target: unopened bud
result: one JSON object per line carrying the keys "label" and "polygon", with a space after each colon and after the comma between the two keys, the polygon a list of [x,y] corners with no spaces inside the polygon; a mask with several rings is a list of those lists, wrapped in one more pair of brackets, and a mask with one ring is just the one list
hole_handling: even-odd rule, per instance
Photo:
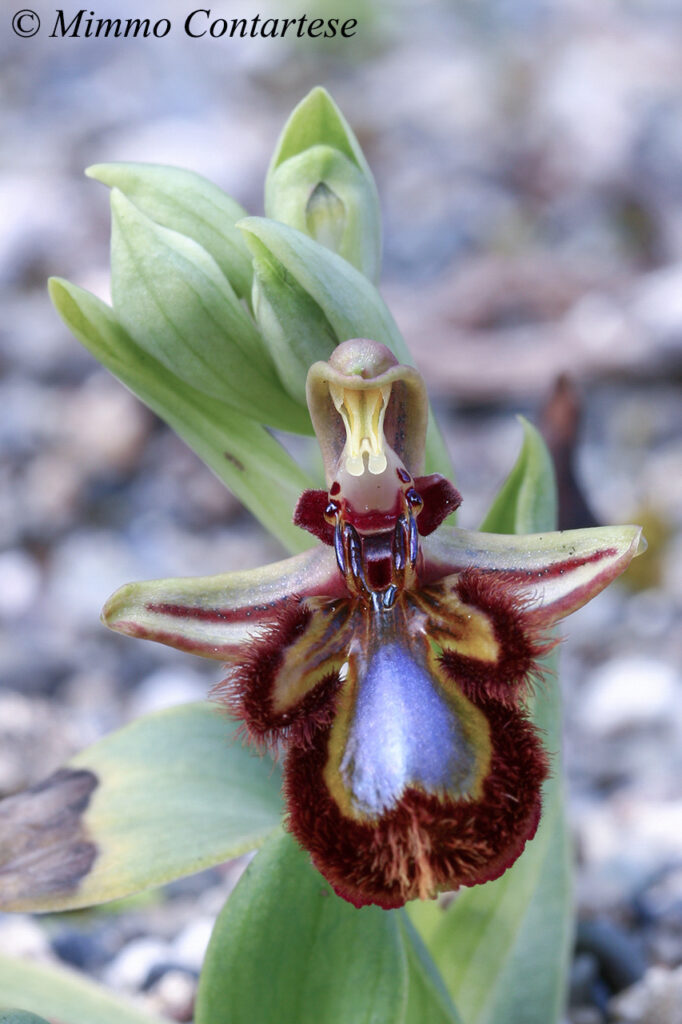
{"label": "unopened bud", "polygon": [[378,197],[373,177],[355,136],[331,98],[323,89],[316,88],[294,110],[281,135],[266,178],[265,207],[267,217],[295,228],[344,258],[376,284],[380,274],[381,246],[381,227]]}

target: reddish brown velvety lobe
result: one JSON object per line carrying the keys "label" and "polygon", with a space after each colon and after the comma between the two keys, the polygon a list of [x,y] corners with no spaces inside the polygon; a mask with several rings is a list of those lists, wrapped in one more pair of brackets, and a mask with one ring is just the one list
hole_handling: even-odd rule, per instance
{"label": "reddish brown velvety lobe", "polygon": [[541,784],[547,774],[547,759],[525,714],[483,697],[474,702],[484,711],[491,728],[494,757],[479,800],[457,802],[411,789],[406,791],[398,805],[371,825],[343,817],[323,780],[330,726],[315,732],[311,749],[289,748],[285,765],[285,788],[289,809],[289,829],[311,854],[314,863],[341,896],[359,907],[371,902],[387,909],[398,908],[410,899],[423,898],[435,891],[477,884],[497,878],[516,860],[528,840],[534,836],[541,815]]}
{"label": "reddish brown velvety lobe", "polygon": [[423,502],[423,507],[417,519],[418,530],[421,536],[427,536],[437,529],[446,518],[460,507],[462,500],[460,494],[447,479],[438,474],[432,474],[428,476],[417,477],[415,481],[415,488]]}

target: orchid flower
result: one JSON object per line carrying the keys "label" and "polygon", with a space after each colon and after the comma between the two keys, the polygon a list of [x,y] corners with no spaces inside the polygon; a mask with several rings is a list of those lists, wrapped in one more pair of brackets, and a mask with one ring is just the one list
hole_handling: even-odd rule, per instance
{"label": "orchid flower", "polygon": [[294,521],[317,537],[319,544],[302,554],[259,569],[194,579],[172,579],[129,584],[112,595],[102,615],[112,629],[227,663],[227,675],[213,694],[239,721],[248,740],[283,753],[288,827],[338,894],[359,907],[371,903],[386,908],[497,878],[517,859],[536,831],[541,811],[541,787],[550,763],[524,703],[542,675],[537,660],[554,644],[548,628],[592,598],[625,569],[639,548],[640,528],[628,526],[517,536],[477,533],[448,525],[447,518],[461,502],[456,490],[443,476],[422,474],[427,416],[425,386],[416,369],[398,362],[386,346],[358,338],[339,345],[327,362],[316,362],[307,373],[307,402],[324,461],[327,491],[304,491]]}

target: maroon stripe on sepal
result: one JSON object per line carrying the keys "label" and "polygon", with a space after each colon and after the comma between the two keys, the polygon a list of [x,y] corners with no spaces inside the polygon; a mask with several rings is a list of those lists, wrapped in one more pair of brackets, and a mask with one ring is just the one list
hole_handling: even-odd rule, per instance
{"label": "maroon stripe on sepal", "polygon": [[496,570],[509,582],[522,584],[545,579],[553,579],[564,575],[585,565],[596,563],[606,558],[613,557],[617,552],[615,548],[609,548],[594,552],[591,556],[576,557],[553,563],[545,568],[514,569]]}
{"label": "maroon stripe on sepal", "polygon": [[150,602],[145,605],[146,610],[151,613],[201,621],[230,623],[252,621],[256,622],[271,619],[275,610],[282,607],[290,599],[286,596],[264,604],[243,606],[236,608],[212,609],[163,602],[159,603]]}

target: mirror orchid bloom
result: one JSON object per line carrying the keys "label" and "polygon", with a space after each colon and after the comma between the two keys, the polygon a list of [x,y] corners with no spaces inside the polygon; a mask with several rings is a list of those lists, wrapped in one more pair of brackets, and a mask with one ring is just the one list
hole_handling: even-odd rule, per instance
{"label": "mirror orchid bloom", "polygon": [[338,894],[354,904],[396,908],[409,900],[496,879],[516,860],[537,829],[549,760],[524,704],[539,673],[538,660],[553,644],[548,628],[592,598],[625,569],[639,548],[640,528],[627,526],[521,536],[494,535],[458,529],[444,522],[461,501],[453,485],[437,474],[422,476],[427,416],[425,385],[415,368],[399,364],[386,346],[359,338],[339,345],[328,362],[314,363],[307,377],[308,405],[324,459],[327,489],[303,493],[294,520],[319,538],[315,548],[264,568],[195,579],[175,579],[129,584],[113,594],[102,615],[111,628],[227,663],[227,675],[213,694],[241,723],[248,740],[283,751],[287,825]]}

